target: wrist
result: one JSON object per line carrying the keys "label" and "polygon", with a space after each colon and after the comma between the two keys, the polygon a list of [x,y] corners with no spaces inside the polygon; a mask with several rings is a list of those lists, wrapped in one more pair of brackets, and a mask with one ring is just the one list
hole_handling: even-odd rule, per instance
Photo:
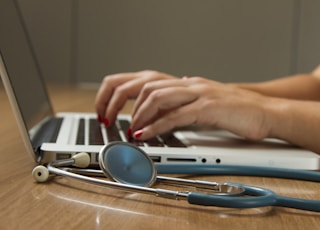
{"label": "wrist", "polygon": [[307,133],[313,133],[317,126],[317,123],[313,116],[318,113],[313,110],[317,107],[313,102],[307,102],[296,100],[274,98],[268,106],[269,114],[269,132],[268,136],[272,138],[276,138],[281,139],[295,145],[305,148],[311,149],[313,144],[314,144],[312,140],[314,137],[305,138],[309,135],[304,135]]}

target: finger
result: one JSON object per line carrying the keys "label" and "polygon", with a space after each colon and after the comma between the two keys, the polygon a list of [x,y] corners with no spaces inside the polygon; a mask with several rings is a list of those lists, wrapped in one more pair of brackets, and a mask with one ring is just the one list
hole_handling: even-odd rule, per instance
{"label": "finger", "polygon": [[[96,99],[96,108],[99,118],[103,119],[109,123],[113,123],[115,119],[116,115],[123,106],[128,98],[135,98],[138,94],[142,87],[146,82],[151,81],[162,79],[167,79],[174,78],[174,76],[155,71],[144,70],[146,71],[135,72],[133,73],[125,73],[117,74],[105,77],[105,78],[97,94]],[[110,118],[107,117],[110,116]]]}
{"label": "finger", "polygon": [[148,98],[150,94],[156,90],[162,89],[165,88],[183,86],[187,86],[187,82],[180,79],[171,79],[167,80],[160,80],[146,83],[143,87],[137,99],[134,104],[132,112],[132,116],[134,116],[138,109],[144,101]]}
{"label": "finger", "polygon": [[170,131],[175,128],[182,127],[190,125],[197,123],[198,115],[198,110],[196,105],[196,101],[191,103],[184,106],[178,108],[167,113],[155,121],[156,122],[151,123],[143,128],[138,130],[134,132],[133,137],[140,140],[145,140],[164,133]]}
{"label": "finger", "polygon": [[132,121],[131,126],[132,130],[136,130],[147,125],[157,117],[161,111],[175,109],[181,106],[192,102],[197,99],[197,94],[190,90],[186,87],[172,87],[160,89],[153,91],[150,95],[141,105],[138,109],[134,116],[132,117]]}
{"label": "finger", "polygon": [[129,99],[136,98],[141,90],[141,89],[145,83],[146,79],[143,77],[137,77],[115,88],[107,106],[106,109],[104,116],[105,117],[109,120],[110,124],[113,124],[119,112],[124,106],[127,100]]}
{"label": "finger", "polygon": [[104,79],[97,93],[95,100],[95,106],[97,114],[103,119],[104,118],[106,109],[109,102],[112,96],[114,89],[125,82],[129,81],[135,77],[133,73],[126,73],[122,74],[118,74],[107,76]]}

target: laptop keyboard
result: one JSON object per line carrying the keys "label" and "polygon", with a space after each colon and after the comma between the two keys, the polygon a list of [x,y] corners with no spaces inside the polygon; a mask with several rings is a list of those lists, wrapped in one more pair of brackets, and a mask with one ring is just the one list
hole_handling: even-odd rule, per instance
{"label": "laptop keyboard", "polygon": [[[110,127],[106,128],[106,137],[109,142],[118,141],[124,141],[129,142],[137,146],[142,146],[165,147],[187,147],[171,133],[169,133],[155,137],[145,141],[141,141],[130,138],[125,135],[126,132],[130,126],[129,121],[125,120],[119,119],[115,125]],[[103,145],[105,144],[101,127],[101,124],[94,119],[89,119],[88,138],[89,145]],[[80,119],[78,127],[78,132],[76,142],[79,145],[85,145],[86,125],[85,119]]]}

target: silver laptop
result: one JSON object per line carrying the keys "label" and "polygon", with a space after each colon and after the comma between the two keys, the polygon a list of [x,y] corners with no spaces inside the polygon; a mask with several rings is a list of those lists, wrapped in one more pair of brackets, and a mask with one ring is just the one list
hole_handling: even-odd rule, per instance
{"label": "silver laptop", "polygon": [[90,154],[92,167],[98,167],[98,153],[102,146],[113,141],[120,141],[131,142],[137,145],[150,155],[156,164],[242,165],[279,167],[284,168],[319,170],[319,155],[315,153],[289,145],[285,142],[274,139],[268,139],[258,142],[250,142],[228,132],[211,128],[188,127],[153,138],[145,142],[136,141],[126,137],[126,131],[130,123],[130,115],[119,115],[115,126],[107,128],[96,121],[96,114],[87,113],[62,113],[54,114],[33,49],[18,6],[14,0],[1,0],[0,21],[0,74],[4,84],[21,132],[23,140],[30,155],[37,163],[44,164],[54,160],[68,158],[80,152],[86,152]]}

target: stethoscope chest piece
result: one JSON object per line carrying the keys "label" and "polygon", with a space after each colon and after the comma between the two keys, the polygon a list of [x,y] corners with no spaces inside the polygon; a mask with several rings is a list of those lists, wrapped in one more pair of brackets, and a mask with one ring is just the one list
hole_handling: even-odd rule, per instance
{"label": "stethoscope chest piece", "polygon": [[106,174],[109,179],[125,184],[129,184],[134,185],[148,187],[152,186],[156,180],[157,175],[155,166],[150,158],[146,154],[146,153],[137,147],[123,142],[122,141],[120,145],[117,141],[105,146],[100,150],[99,155],[99,164],[102,171]]}

